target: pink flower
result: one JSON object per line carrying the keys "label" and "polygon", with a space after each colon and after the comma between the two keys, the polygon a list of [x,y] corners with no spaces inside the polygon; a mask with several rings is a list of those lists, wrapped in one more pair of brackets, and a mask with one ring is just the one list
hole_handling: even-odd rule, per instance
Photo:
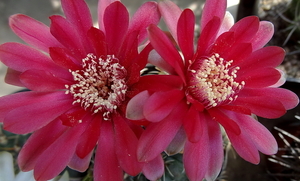
{"label": "pink flower", "polygon": [[234,24],[232,16],[225,12],[226,6],[226,0],[207,0],[202,14],[201,25],[201,33],[196,45],[194,47],[194,34],[195,18],[193,12],[186,8],[183,12],[172,2],[168,0],[159,2],[160,11],[176,42],[176,46],[163,31],[153,24],[148,28],[150,42],[159,55],[152,53],[150,57],[152,63],[170,74],[168,75],[152,75],[141,77],[142,82],[134,87],[142,91],[128,103],[127,112],[127,117],[133,120],[145,119],[150,122],[139,140],[138,151],[138,160],[147,162],[151,160],[164,150],[171,155],[184,149],[183,159],[186,172],[190,180],[195,181],[204,179],[214,180],[220,172],[223,160],[222,136],[220,126],[224,128],[233,146],[240,156],[250,162],[255,164],[259,163],[259,152],[266,154],[275,154],[277,150],[277,144],[274,138],[268,130],[250,115],[254,114],[267,118],[277,118],[285,114],[286,110],[293,108],[298,104],[298,97],[290,91],[277,87],[283,83],[281,74],[275,67],[281,63],[284,57],[284,50],[276,46],[263,47],[270,39],[273,34],[273,25],[269,22],[261,21],[255,16],[247,17]]}
{"label": "pink flower", "polygon": [[139,135],[142,130],[139,126],[133,125],[124,116],[125,108],[132,91],[131,86],[139,80],[141,70],[146,64],[150,46],[146,46],[141,52],[138,48],[147,36],[146,26],[159,23],[160,15],[155,2],[147,2],[140,7],[130,21],[127,9],[120,1],[110,0],[100,0],[98,9],[99,29],[94,27],[89,9],[84,0],[62,0],[62,6],[66,17],[55,15],[50,17],[51,23],[50,28],[40,22],[21,14],[13,15],[10,19],[10,25],[13,31],[30,46],[17,43],[5,43],[0,46],[0,60],[9,67],[6,77],[7,83],[28,88],[31,91],[0,97],[0,119],[6,130],[19,134],[33,133],[22,149],[18,158],[19,167],[24,171],[34,170],[35,180],[47,180],[56,176],[67,166],[79,171],[85,171],[88,167],[96,145],[94,165],[94,180],[123,180],[123,170],[131,175],[136,175],[142,171],[151,178],[161,174],[161,169],[155,169],[159,166],[163,167],[162,159],[158,156],[156,161],[145,164],[137,162],[136,149]]}

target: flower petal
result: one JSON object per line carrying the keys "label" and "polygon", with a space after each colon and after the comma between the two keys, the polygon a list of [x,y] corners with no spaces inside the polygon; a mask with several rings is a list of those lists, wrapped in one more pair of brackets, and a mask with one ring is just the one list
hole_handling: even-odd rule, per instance
{"label": "flower petal", "polygon": [[242,70],[237,73],[237,78],[234,80],[238,82],[244,81],[245,83],[245,87],[256,88],[260,88],[270,86],[275,84],[281,77],[281,75],[279,71],[273,68],[263,68],[255,70],[249,69],[244,69],[245,71]]}
{"label": "flower petal", "polygon": [[259,153],[255,145],[250,138],[252,136],[245,133],[247,132],[241,132],[240,136],[233,133],[230,131],[226,131],[231,143],[238,154],[245,160],[254,164],[258,164],[260,160]]}
{"label": "flower petal", "polygon": [[62,44],[68,49],[70,50],[72,54],[77,57],[84,58],[87,54],[81,40],[82,39],[74,27],[74,25],[67,21],[64,17],[57,15],[52,15],[50,18],[51,22],[50,29],[52,35]]}
{"label": "flower petal", "polygon": [[31,90],[36,91],[46,91],[61,90],[65,89],[65,85],[70,84],[70,82],[55,76],[49,72],[41,70],[27,70],[20,75],[20,80],[24,86]]}
{"label": "flower petal", "polygon": [[0,97],[0,122],[3,122],[4,117],[11,111],[19,107],[26,106],[32,104],[41,103],[46,102],[50,100],[54,100],[58,101],[68,99],[68,97],[62,92],[36,92],[28,91],[26,92],[22,92]]}
{"label": "flower petal", "polygon": [[175,75],[176,73],[174,69],[154,50],[153,50],[149,53],[148,62],[151,64],[155,66],[160,68],[161,70],[166,72],[170,74],[171,75]]}
{"label": "flower petal", "polygon": [[138,145],[138,148],[137,152],[139,161],[147,162],[153,159],[158,155],[165,149],[166,149],[169,144],[173,139],[182,125],[182,121],[187,111],[187,107],[185,103],[181,101],[174,109],[166,118],[159,122],[150,124],[140,137]]}
{"label": "flower petal", "polygon": [[218,36],[225,32],[229,31],[229,30],[234,24],[234,18],[230,12],[228,11],[226,11],[225,16],[220,27],[219,31],[217,36]]}
{"label": "flower petal", "polygon": [[139,31],[138,44],[139,44],[144,41],[147,36],[147,30],[146,28],[151,24],[158,24],[160,19],[160,13],[158,10],[157,3],[155,2],[147,2],[142,5],[139,8],[131,19],[128,31],[128,35],[129,34],[134,31]]}
{"label": "flower petal", "polygon": [[176,49],[171,41],[164,32],[154,25],[150,25],[148,29],[149,34],[149,38],[151,43],[154,48],[166,62],[170,64],[175,70],[180,77],[184,80],[184,75],[183,70],[184,64],[183,66],[183,61],[177,49]]}
{"label": "flower petal", "polygon": [[101,127],[101,133],[99,139],[98,146],[96,152],[94,170],[94,179],[97,180],[104,180],[123,181],[123,172],[118,162],[117,157],[115,151],[114,137],[114,133],[112,125],[112,122],[107,121],[103,121]]}
{"label": "flower petal", "polygon": [[233,119],[238,123],[241,128],[243,132],[246,132],[256,146],[256,148],[260,151],[265,154],[271,155],[276,153],[278,149],[277,143],[274,137],[270,132],[270,131],[251,116],[237,113],[230,113],[229,110],[227,114],[232,114]]}
{"label": "flower petal", "polygon": [[[216,40],[218,31],[220,27],[221,21],[218,17],[213,17],[206,25],[201,32],[201,34],[198,41],[196,54],[197,54],[198,59],[208,53],[209,49],[209,48],[214,42]],[[216,53],[215,51],[214,53]]]}
{"label": "flower petal", "polygon": [[168,146],[165,151],[169,156],[172,155],[174,155],[182,151],[183,151],[184,145],[186,141],[186,135],[185,131],[183,127],[181,127],[178,131],[173,139]]}
{"label": "flower petal", "polygon": [[202,126],[203,121],[206,121],[204,115],[201,113],[192,105],[189,110],[187,114],[184,119],[183,124],[185,131],[190,142],[194,143],[198,142],[201,138],[203,133],[203,124]]}
{"label": "flower petal", "polygon": [[53,178],[63,171],[63,170],[69,162],[71,159],[75,151],[77,145],[77,141],[79,137],[85,129],[86,125],[77,125],[77,127],[74,127],[67,130],[54,142],[42,153],[38,159],[34,168],[34,176],[36,180],[48,180]]}
{"label": "flower petal", "polygon": [[[61,3],[63,10],[67,20],[75,27],[80,37],[86,37],[87,32],[93,25],[92,19],[89,8],[88,7],[84,0],[62,0]],[[86,38],[82,38],[83,43],[85,48],[86,48],[86,52],[90,52],[92,48],[91,48],[90,44]]]}
{"label": "flower petal", "polygon": [[231,31],[235,33],[235,38],[236,42],[241,42],[239,43],[247,42],[251,41],[255,36],[258,31],[259,27],[259,21],[258,17],[254,16],[249,16],[242,19],[233,25],[229,31]]}
{"label": "flower petal", "polygon": [[206,1],[202,12],[201,23],[200,25],[201,29],[201,33],[206,26],[212,19],[212,18],[216,17],[221,20],[223,20],[225,13],[227,5],[227,1],[223,0],[208,0],[210,1]]}
{"label": "flower petal", "polygon": [[239,96],[234,103],[235,104],[243,106],[250,109],[252,112],[253,113],[259,116],[272,119],[272,118],[276,118],[280,117],[286,113],[286,109],[285,108],[281,102],[268,95],[264,95],[266,96],[244,96],[246,97]]}
{"label": "flower petal", "polygon": [[99,29],[104,32],[105,32],[104,23],[103,18],[105,10],[107,7],[108,6],[112,3],[116,1],[121,1],[119,0],[99,0],[98,3],[98,19]]}
{"label": "flower petal", "polygon": [[254,51],[260,48],[261,48],[267,44],[272,37],[274,33],[274,26],[271,22],[265,21],[260,21],[259,27],[258,31],[255,36],[251,41],[252,45]]}
{"label": "flower petal", "polygon": [[225,130],[229,130],[237,135],[238,135],[242,132],[241,131],[239,127],[236,122],[229,117],[225,114],[224,113],[224,112],[217,108],[212,108],[207,110],[210,115],[211,115],[212,119],[217,121],[218,122],[223,126]]}
{"label": "flower petal", "polygon": [[208,167],[207,171],[205,175],[206,180],[210,180],[212,181],[216,179],[219,174],[221,170],[224,158],[224,154],[223,145],[222,135],[219,124],[216,122],[212,120],[207,120],[209,143],[208,147],[210,156],[209,159],[208,163]]}
{"label": "flower petal", "polygon": [[24,146],[22,148],[18,156],[18,164],[21,170],[26,172],[27,171],[32,170],[36,164],[37,160],[50,145],[57,140],[66,130],[68,128],[62,125],[60,120],[56,119],[44,127],[33,133],[26,142]]}
{"label": "flower petal", "polygon": [[128,30],[129,20],[129,14],[126,8],[121,2],[117,1],[112,3],[105,9],[104,17],[103,18],[105,29],[106,41],[108,45],[108,54],[113,54],[117,55],[119,52],[123,41]]}
{"label": "flower petal", "polygon": [[156,92],[150,96],[148,100],[145,103],[143,112],[146,119],[151,122],[158,122],[165,118],[183,98],[184,96],[183,92],[180,90],[175,90],[177,89],[165,92]]}
{"label": "flower petal", "polygon": [[126,122],[124,118],[123,118],[119,115],[113,116],[115,135],[115,140],[116,152],[119,163],[123,170],[130,175],[134,176],[135,175],[139,174],[142,170],[143,166],[143,163],[139,162],[138,163],[137,155],[137,151],[136,153],[138,143],[138,139],[137,137]]}
{"label": "flower petal", "polygon": [[208,136],[206,121],[203,121],[203,133],[200,140],[197,143],[193,143],[189,141],[187,141],[185,145],[183,157],[183,161],[187,176],[192,181],[197,181],[202,180],[207,172],[208,168],[208,164],[210,157],[209,148],[203,145],[208,145],[210,144]]}
{"label": "flower petal", "polygon": [[20,82],[19,76],[20,76],[22,72],[20,72],[10,68],[7,68],[7,71],[5,75],[5,83],[21,87],[25,87],[21,81]]}
{"label": "flower petal", "polygon": [[[269,87],[270,88],[256,89],[243,89],[243,91],[239,93],[241,97],[257,97],[257,96],[262,98],[264,97],[268,97],[265,99],[274,99],[280,101],[287,110],[291,109],[297,106],[299,102],[299,99],[297,95],[293,92],[289,90],[281,88],[277,88]],[[261,100],[264,101],[264,99]]]}
{"label": "flower petal", "polygon": [[49,47],[60,47],[62,46],[53,36],[50,32],[50,28],[44,24],[32,18],[25,15],[19,14],[15,14],[17,15],[12,15],[9,19],[9,24],[14,33],[27,43],[43,51],[47,52],[49,51]]}
{"label": "flower petal", "polygon": [[92,45],[93,45],[94,49],[95,52],[98,57],[105,56],[107,55],[107,44],[105,40],[105,34],[100,30],[96,28],[92,27],[87,33],[87,36]]}
{"label": "flower petal", "polygon": [[161,178],[164,172],[164,162],[161,156],[162,155],[158,155],[157,157],[150,161],[145,163],[145,164],[143,168],[143,173],[146,177],[147,179],[152,180],[159,180],[159,178]]}
{"label": "flower petal", "polygon": [[64,48],[55,47],[51,47],[50,46],[49,51],[50,56],[55,63],[60,66],[68,70],[78,70],[81,68],[80,61],[81,63],[81,59],[76,59],[70,55],[71,53],[68,49]]}
{"label": "flower petal", "polygon": [[91,118],[88,120],[87,121],[89,122],[87,127],[78,140],[78,144],[76,148],[76,155],[78,155],[78,157],[82,159],[86,157],[95,147],[99,138],[101,125],[102,119],[100,116],[95,116],[97,117]]}
{"label": "flower petal", "polygon": [[135,120],[139,120],[144,119],[143,108],[144,110],[144,104],[148,99],[150,96],[148,92],[149,91],[142,91],[131,99],[128,103],[126,110],[126,116],[128,119]]}
{"label": "flower petal", "polygon": [[284,50],[280,47],[272,46],[268,46],[253,52],[251,55],[238,65],[241,69],[254,69],[262,67],[272,67],[274,68],[281,64],[284,58],[285,54]]}
{"label": "flower petal", "polygon": [[1,45],[0,46],[0,60],[7,66],[17,71],[23,72],[27,70],[32,69],[33,66],[35,69],[48,71],[57,76],[62,78],[69,77],[69,72],[66,71],[60,67],[54,64],[52,60],[48,56],[41,52],[35,49],[25,45],[18,43],[5,43]]}
{"label": "flower petal", "polygon": [[46,125],[55,119],[63,113],[72,107],[72,100],[47,100],[47,101],[30,104],[21,106],[16,108],[12,110],[5,116],[4,121],[4,129],[14,133],[20,134],[24,134],[32,132]]}
{"label": "flower petal", "polygon": [[[151,93],[162,91],[168,91],[174,89],[181,89],[183,84],[180,77],[179,76],[171,75],[153,75],[149,76],[144,76],[140,77],[138,84],[133,85],[132,88],[133,90],[137,90],[140,92],[144,90],[148,90]],[[159,80],[161,81],[156,81]]]}
{"label": "flower petal", "polygon": [[189,9],[187,9],[183,11],[178,21],[177,31],[178,37],[178,44],[183,54],[184,58],[185,61],[192,60],[194,53],[194,35],[195,17],[193,11]]}
{"label": "flower petal", "polygon": [[182,11],[175,3],[169,0],[165,0],[163,1],[159,1],[158,3],[158,7],[167,26],[175,40],[177,40],[177,23]]}
{"label": "flower petal", "polygon": [[68,164],[68,168],[69,167],[74,170],[81,172],[85,172],[89,167],[90,166],[91,158],[93,155],[93,150],[83,158],[78,157],[77,154],[73,154],[73,156]]}

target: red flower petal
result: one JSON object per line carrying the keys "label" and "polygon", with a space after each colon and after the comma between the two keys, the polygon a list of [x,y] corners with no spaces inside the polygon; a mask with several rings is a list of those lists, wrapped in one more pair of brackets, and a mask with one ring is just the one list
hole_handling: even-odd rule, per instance
{"label": "red flower petal", "polygon": [[68,70],[78,70],[81,68],[80,64],[82,60],[80,59],[76,59],[70,55],[71,53],[70,51],[64,48],[55,47],[51,47],[50,46],[49,51],[50,56],[55,63],[60,66]]}
{"label": "red flower petal", "polygon": [[252,45],[254,51],[261,48],[267,44],[272,37],[274,33],[274,26],[271,22],[265,21],[260,21],[259,27],[258,31],[255,36],[251,41]]}
{"label": "red flower petal", "polygon": [[115,146],[114,133],[112,125],[112,122],[107,121],[103,121],[101,127],[101,132],[96,152],[94,170],[94,179],[96,180],[119,181],[123,181],[123,173],[122,169],[119,164],[117,158],[115,151]]}
{"label": "red flower petal", "polygon": [[105,9],[104,17],[103,18],[105,29],[106,41],[108,45],[108,54],[112,54],[116,55],[120,52],[119,51],[128,29],[129,19],[129,14],[125,6],[120,2],[117,1],[112,3]]}
{"label": "red flower petal", "polygon": [[56,119],[44,127],[37,131],[33,133],[22,148],[18,156],[18,164],[22,171],[29,171],[33,169],[36,164],[37,159],[38,159],[43,152],[56,140],[66,131],[67,127],[66,127],[62,125],[60,120]]}
{"label": "red flower petal", "polygon": [[208,135],[206,122],[204,120],[203,129],[203,133],[200,140],[196,143],[192,143],[188,141],[187,141],[185,145],[183,157],[183,161],[186,173],[188,177],[191,181],[197,181],[202,180],[207,172],[208,168],[208,163],[210,158],[209,147],[203,145],[210,145]]}
{"label": "red flower petal", "polygon": [[169,0],[163,0],[165,1],[160,1],[158,2],[158,6],[164,20],[167,25],[167,26],[175,40],[177,40],[177,23],[182,11],[175,3]]}
{"label": "red flower petal", "polygon": [[150,76],[144,76],[140,77],[138,84],[133,85],[131,88],[140,92],[146,90],[147,90],[151,93],[158,91],[168,91],[174,89],[181,89],[182,87],[182,82],[180,77],[179,76],[169,75],[152,75]]}
{"label": "red flower petal", "polygon": [[121,1],[119,0],[99,0],[98,3],[98,19],[99,29],[104,32],[105,32],[104,24],[103,21],[103,17],[105,10],[107,7],[108,6],[112,3],[116,1]]}
{"label": "red flower petal", "polygon": [[155,2],[147,2],[142,5],[139,8],[131,19],[128,31],[128,33],[130,33],[134,31],[139,31],[138,44],[139,44],[144,41],[147,36],[147,30],[146,28],[151,24],[158,24],[160,19],[160,13],[158,10],[157,3]]}
{"label": "red flower petal", "polygon": [[[206,25],[201,32],[201,36],[199,38],[197,46],[197,50],[196,52],[197,58],[199,58],[206,55],[208,53],[209,49],[209,47],[213,44],[216,39],[218,31],[220,27],[221,21],[218,17],[213,17]],[[215,52],[213,53],[217,53],[219,52]]]}
{"label": "red flower petal", "polygon": [[216,122],[212,120],[207,121],[209,144],[208,143],[209,154],[208,168],[205,176],[206,180],[215,180],[219,174],[221,170],[224,158],[224,154],[223,145],[222,135],[219,124]]}
{"label": "red flower petal", "polygon": [[54,15],[50,17],[51,22],[50,29],[52,35],[62,44],[71,51],[72,54],[77,57],[84,58],[86,57],[87,53],[85,50],[84,46],[81,39],[82,39],[74,27],[74,25],[67,21],[64,17],[58,15]]}
{"label": "red flower petal", "polygon": [[232,132],[237,135],[238,135],[242,132],[241,131],[239,127],[236,122],[229,117],[224,112],[217,108],[212,108],[207,110],[210,115],[211,116],[213,120],[215,120],[221,124],[224,128],[226,130],[228,130]]}
{"label": "red flower petal", "polygon": [[248,136],[249,136],[255,145],[258,150],[265,154],[271,155],[276,153],[278,149],[277,143],[275,139],[268,129],[265,127],[252,117],[248,115],[245,115],[237,113],[232,113],[228,112],[228,114],[231,114],[234,120],[238,123],[244,133],[245,131]]}
{"label": "red flower petal", "polygon": [[148,121],[154,122],[158,122],[165,118],[183,98],[184,96],[183,92],[180,90],[175,90],[177,89],[165,92],[156,92],[150,96],[148,100],[145,103],[143,112],[145,117]]}
{"label": "red flower petal", "polygon": [[92,27],[87,33],[87,37],[93,46],[95,52],[98,57],[105,56],[107,55],[107,44],[105,40],[105,34],[100,30],[96,28]]}
{"label": "red flower petal", "polygon": [[49,51],[49,47],[60,47],[62,46],[53,36],[50,32],[50,31],[49,27],[42,23],[32,18],[25,15],[19,14],[18,14],[11,16],[9,19],[9,24],[14,33],[27,43],[43,51],[47,52]]}
{"label": "red flower petal", "polygon": [[226,130],[226,132],[229,138],[232,145],[237,153],[245,160],[254,164],[258,164],[260,160],[259,153],[255,145],[251,139],[248,139],[253,135],[248,135],[246,132],[242,131],[240,135],[237,135],[233,133],[230,131]]}
{"label": "red flower petal", "polygon": [[138,174],[142,171],[143,163],[139,162],[138,163],[137,155],[137,151],[136,153],[138,143],[138,139],[137,137],[128,125],[124,119],[119,115],[113,116],[115,135],[115,145],[117,157],[120,165],[125,172],[133,176]]}
{"label": "red flower petal", "polygon": [[25,87],[21,81],[20,82],[19,76],[20,76],[22,72],[20,72],[10,68],[7,68],[7,71],[5,75],[5,81],[8,85],[9,84],[21,87]]}
{"label": "red flower petal", "polygon": [[17,71],[23,72],[27,70],[31,69],[34,67],[35,69],[48,71],[57,76],[63,78],[67,78],[71,75],[66,71],[60,67],[54,64],[52,60],[46,55],[43,53],[35,49],[25,45],[18,43],[6,43],[1,45],[0,46],[0,58],[3,63],[7,66]]}
{"label": "red flower petal", "polygon": [[82,40],[86,51],[86,52],[90,52],[92,48],[90,44],[86,38],[86,34],[89,29],[93,26],[92,18],[88,7],[84,0],[62,0],[61,3],[63,10],[67,20],[74,26],[78,33],[80,37],[82,37],[81,42]]}
{"label": "red flower petal", "polygon": [[[138,56],[138,36],[139,31],[134,31],[127,35],[122,45],[121,50],[118,56],[119,60],[120,60],[120,64],[124,66],[127,70],[134,65],[131,65],[136,61],[134,61]],[[141,71],[136,71],[139,72]]]}
{"label": "red flower petal", "polygon": [[148,29],[149,34],[149,38],[152,45],[155,49],[161,56],[162,58],[172,66],[180,77],[184,80],[184,75],[183,70],[184,64],[183,66],[183,61],[179,53],[171,41],[165,33],[156,26],[154,25],[150,25]]}
{"label": "red flower petal", "polygon": [[277,70],[273,68],[263,68],[254,70],[250,69],[245,69],[238,71],[237,76],[238,77],[234,80],[238,82],[245,81],[245,87],[256,88],[260,88],[270,86],[275,84],[281,77],[281,73]]}
{"label": "red flower petal", "polygon": [[143,170],[143,174],[145,175],[147,179],[152,180],[159,180],[159,178],[161,178],[164,172],[164,162],[161,156],[162,155],[158,155],[157,157],[150,161],[145,163]]}
{"label": "red flower petal", "polygon": [[201,114],[193,105],[189,108],[189,110],[187,114],[184,119],[183,124],[185,131],[190,142],[194,143],[198,142],[201,138],[203,133],[203,122],[207,120],[205,118],[202,112]]}
{"label": "red flower petal", "polygon": [[53,99],[55,100],[49,100],[42,102],[35,103],[17,107],[8,113],[5,117],[3,122],[4,124],[4,129],[18,134],[24,134],[32,132],[46,125],[52,121],[72,107],[72,100],[60,100]]}
{"label": "red flower petal", "polygon": [[178,104],[168,117],[167,117],[163,120],[157,123],[153,123],[149,125],[145,131],[144,131],[139,140],[138,151],[137,149],[138,159],[141,161],[145,162],[149,161],[153,159],[163,151],[173,139],[182,125],[182,121],[187,111],[187,107],[185,103],[181,102],[182,103]]}
{"label": "red flower petal", "polygon": [[223,0],[222,1],[218,0],[208,0],[210,1],[206,1],[206,2],[203,9],[202,14],[200,26],[201,28],[201,33],[206,26],[212,19],[212,18],[216,17],[221,20],[223,20],[225,14],[227,1]]}
{"label": "red flower petal", "polygon": [[281,102],[268,95],[264,95],[266,96],[249,96],[245,97],[239,96],[234,103],[234,104],[243,106],[249,108],[252,112],[253,113],[259,116],[267,118],[276,118],[280,117],[286,113],[286,109],[285,108]]}
{"label": "red flower petal", "polygon": [[64,169],[71,159],[75,151],[75,149],[77,145],[77,140],[84,130],[86,125],[77,125],[79,126],[75,127],[69,129],[65,132],[53,143],[42,153],[38,159],[34,168],[34,176],[36,180],[48,180],[53,178],[59,174]]}
{"label": "red flower petal", "polygon": [[144,110],[144,104],[148,99],[150,96],[148,92],[149,91],[144,91],[142,92],[141,92],[132,98],[128,103],[126,111],[126,116],[128,119],[135,120],[140,120],[144,119],[143,108]]}
{"label": "red flower petal", "polygon": [[240,92],[240,96],[243,97],[261,97],[263,102],[265,100],[262,98],[266,97],[266,99],[272,99],[280,101],[285,108],[286,109],[288,110],[293,108],[297,106],[299,102],[299,100],[298,96],[294,93],[292,91],[281,88],[273,88],[269,87],[271,88],[253,89],[242,89],[244,90]]}
{"label": "red flower petal", "polygon": [[61,90],[65,89],[65,85],[70,84],[70,82],[55,76],[49,72],[41,70],[27,70],[20,75],[20,80],[24,86],[31,90],[36,91],[48,91]]}
{"label": "red flower petal", "polygon": [[259,21],[258,17],[254,16],[250,16],[242,19],[233,25],[229,31],[231,31],[235,33],[235,38],[236,42],[241,42],[239,43],[248,42],[253,39],[258,31],[259,27]]}
{"label": "red flower petal", "polygon": [[19,107],[31,105],[32,104],[41,103],[41,104],[45,102],[54,100],[57,101],[68,99],[70,98],[63,93],[65,92],[34,92],[30,91],[28,92],[22,92],[0,97],[0,122],[3,122],[4,117],[11,111]]}
{"label": "red flower petal", "polygon": [[184,56],[185,61],[192,60],[194,53],[194,35],[195,17],[192,11],[193,10],[188,9],[187,9],[183,11],[178,21],[177,31],[178,35],[178,44]]}
{"label": "red flower petal", "polygon": [[242,69],[248,69],[250,70],[265,67],[272,67],[274,68],[280,64],[281,64],[284,58],[285,54],[284,50],[280,47],[270,46],[266,47],[265,47],[254,52],[240,64],[238,66]]}
{"label": "red flower petal", "polygon": [[79,106],[75,106],[61,115],[59,117],[60,121],[61,119],[62,124],[69,127],[73,127],[81,123],[83,118],[87,113],[86,111]]}
{"label": "red flower petal", "polygon": [[178,131],[173,139],[168,146],[165,151],[168,155],[174,155],[182,151],[184,147],[184,145],[186,141],[186,135],[185,131],[183,127],[181,127]]}
{"label": "red flower petal", "polygon": [[74,170],[76,170],[80,172],[84,172],[89,168],[91,160],[91,158],[93,155],[93,151],[92,151],[87,155],[85,156],[87,157],[81,158],[76,155],[78,154],[73,154],[73,156],[68,164],[68,168],[69,167]]}
{"label": "red flower petal", "polygon": [[88,121],[88,125],[86,129],[77,141],[78,143],[76,150],[76,154],[77,154],[79,158],[83,158],[87,156],[95,147],[99,138],[101,125],[102,119],[100,116],[97,116],[89,120],[86,121]]}

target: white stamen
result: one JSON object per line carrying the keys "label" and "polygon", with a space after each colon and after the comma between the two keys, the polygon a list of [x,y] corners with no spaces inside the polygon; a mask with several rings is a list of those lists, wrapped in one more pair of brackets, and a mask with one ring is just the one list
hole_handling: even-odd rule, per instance
{"label": "white stamen", "polygon": [[125,99],[125,94],[127,90],[127,86],[125,80],[126,74],[126,70],[123,66],[118,63],[118,59],[113,56],[115,55],[109,55],[105,58],[98,58],[92,54],[88,54],[87,57],[82,60],[83,64],[83,70],[74,70],[76,71],[69,70],[72,75],[75,82],[74,84],[64,86],[69,90],[66,90],[66,94],[72,93],[74,100],[73,104],[80,104],[85,110],[90,109],[94,114],[102,112],[104,120],[110,120],[110,114],[115,112],[118,107]]}
{"label": "white stamen", "polygon": [[223,57],[222,59],[219,54],[215,54],[210,57],[200,61],[200,67],[196,71],[194,67],[190,72],[191,78],[189,83],[190,85],[188,88],[189,93],[198,100],[202,103],[208,108],[214,107],[222,103],[228,103],[234,101],[237,97],[236,93],[244,87],[245,83],[244,81],[240,82],[236,82],[237,73],[240,68],[238,67],[232,67],[233,60],[225,61]]}

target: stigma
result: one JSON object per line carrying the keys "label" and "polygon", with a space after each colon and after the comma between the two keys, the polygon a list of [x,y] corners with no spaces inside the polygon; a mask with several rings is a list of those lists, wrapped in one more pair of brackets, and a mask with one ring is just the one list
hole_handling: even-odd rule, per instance
{"label": "stigma", "polygon": [[73,77],[74,81],[73,85],[65,85],[66,89],[66,94],[71,94],[74,99],[73,104],[78,104],[86,110],[90,110],[94,114],[102,114],[104,120],[110,120],[111,114],[116,112],[117,109],[122,103],[125,99],[127,89],[126,80],[125,80],[127,73],[125,68],[120,64],[118,59],[113,55],[108,55],[104,57],[99,57],[99,58],[92,54],[88,54],[86,58],[82,59],[82,69],[78,70],[69,70]]}
{"label": "stigma", "polygon": [[238,72],[240,68],[231,66],[234,60],[227,61],[221,58],[219,54],[215,53],[210,57],[206,57],[195,61],[190,67],[188,71],[188,84],[187,93],[195,99],[202,103],[205,107],[207,109],[223,104],[232,102],[238,97],[237,93],[244,87],[245,83],[244,81],[239,82],[235,81]]}

